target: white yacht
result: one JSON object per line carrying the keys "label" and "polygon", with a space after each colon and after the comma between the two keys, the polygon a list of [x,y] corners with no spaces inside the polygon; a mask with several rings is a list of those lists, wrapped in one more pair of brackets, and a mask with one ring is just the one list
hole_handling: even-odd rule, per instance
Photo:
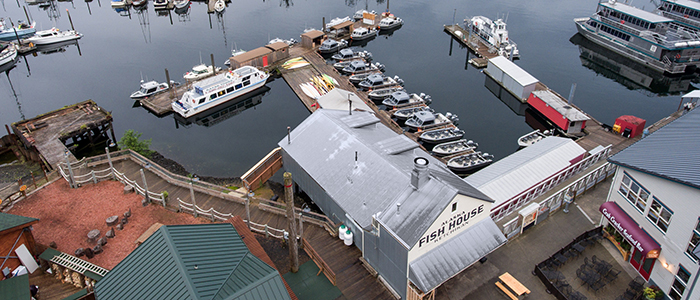
{"label": "white yacht", "polygon": [[244,66],[235,70],[224,72],[218,75],[199,81],[193,83],[192,88],[184,93],[181,99],[172,103],[172,109],[183,117],[187,118],[250,92],[265,85],[269,75],[251,66]]}
{"label": "white yacht", "polygon": [[49,30],[45,30],[37,31],[34,35],[25,39],[36,45],[43,45],[56,43],[80,39],[83,35],[73,30],[62,31],[56,28],[53,28]]}
{"label": "white yacht", "polygon": [[395,17],[385,17],[379,22],[378,29],[381,31],[390,30],[395,29],[403,25],[403,21],[401,18]]}
{"label": "white yacht", "polygon": [[479,36],[486,43],[495,47],[499,55],[510,58],[512,52],[512,58],[520,58],[516,43],[509,39],[508,32],[506,28],[506,24],[501,18],[493,21],[486,17],[482,16],[475,16],[468,20],[466,18],[464,21],[465,28],[470,29],[475,34]]}
{"label": "white yacht", "polygon": [[363,40],[374,37],[376,36],[378,31],[374,28],[370,28],[360,27],[355,29],[354,29],[352,33],[351,34],[351,39],[356,41],[359,40]]}

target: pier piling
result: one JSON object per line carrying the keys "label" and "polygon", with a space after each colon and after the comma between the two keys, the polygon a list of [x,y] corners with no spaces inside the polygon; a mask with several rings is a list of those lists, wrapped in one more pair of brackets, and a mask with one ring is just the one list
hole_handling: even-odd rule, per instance
{"label": "pier piling", "polygon": [[288,219],[289,239],[289,244],[291,272],[295,273],[298,272],[299,266],[298,249],[297,234],[295,217],[294,210],[294,198],[292,186],[293,184],[292,178],[292,174],[286,171],[284,174],[285,197],[286,203],[286,214]]}

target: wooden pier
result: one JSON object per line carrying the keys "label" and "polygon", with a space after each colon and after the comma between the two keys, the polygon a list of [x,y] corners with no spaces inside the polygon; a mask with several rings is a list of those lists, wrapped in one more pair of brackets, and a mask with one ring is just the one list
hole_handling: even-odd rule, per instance
{"label": "wooden pier", "polygon": [[173,110],[171,105],[174,101],[179,100],[182,95],[186,92],[190,84],[187,84],[178,86],[155,95],[148,97],[139,100],[140,104],[158,117],[166,115],[174,111]]}
{"label": "wooden pier", "polygon": [[[475,53],[481,58],[488,59],[498,56],[497,50],[495,47],[488,45],[480,38],[475,34],[471,36],[471,41],[468,40],[470,36],[468,30],[463,29],[460,25],[455,24],[453,25],[444,25],[444,31],[451,35],[455,39]],[[479,61],[482,65],[483,65],[483,61]]]}
{"label": "wooden pier", "polygon": [[55,169],[60,162],[65,162],[66,156],[69,161],[77,161],[70,150],[69,152],[67,146],[82,144],[88,141],[91,145],[98,141],[103,141],[107,139],[107,130],[111,135],[111,139],[115,141],[112,125],[112,117],[110,113],[101,108],[92,100],[88,100],[59,109],[24,121],[13,123],[12,128],[15,134],[25,146],[22,150],[26,156],[36,161],[41,161],[49,168]]}

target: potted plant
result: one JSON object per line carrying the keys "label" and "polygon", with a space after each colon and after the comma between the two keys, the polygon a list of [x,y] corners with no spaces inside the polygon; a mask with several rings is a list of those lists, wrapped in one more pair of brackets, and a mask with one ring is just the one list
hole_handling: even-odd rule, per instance
{"label": "potted plant", "polygon": [[645,299],[648,300],[662,299],[663,297],[663,293],[658,286],[654,285],[653,286],[647,287],[643,290],[643,294]]}

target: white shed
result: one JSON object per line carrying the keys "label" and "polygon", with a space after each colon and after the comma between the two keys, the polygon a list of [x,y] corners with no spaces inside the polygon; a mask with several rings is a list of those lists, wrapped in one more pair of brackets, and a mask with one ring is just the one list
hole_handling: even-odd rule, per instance
{"label": "white shed", "polygon": [[534,77],[505,57],[499,56],[489,59],[486,72],[486,73],[502,85],[510,92],[520,99],[521,102],[526,102],[528,97],[532,91],[534,91],[536,85],[539,81]]}

